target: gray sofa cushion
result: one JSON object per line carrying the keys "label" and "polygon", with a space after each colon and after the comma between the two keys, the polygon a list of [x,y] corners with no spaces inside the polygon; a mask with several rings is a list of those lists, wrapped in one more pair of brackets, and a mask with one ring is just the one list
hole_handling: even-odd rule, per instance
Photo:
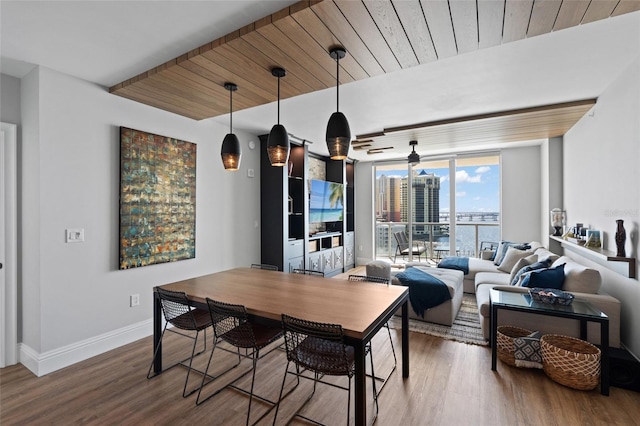
{"label": "gray sofa cushion", "polygon": [[475,282],[476,290],[481,286],[485,284],[498,285],[502,285],[509,286],[509,275],[501,272],[480,272],[476,274]]}
{"label": "gray sofa cushion", "polygon": [[474,280],[477,273],[484,272],[498,272],[497,266],[490,260],[484,260],[471,257],[469,259],[469,274],[465,275],[465,279],[469,279]]}

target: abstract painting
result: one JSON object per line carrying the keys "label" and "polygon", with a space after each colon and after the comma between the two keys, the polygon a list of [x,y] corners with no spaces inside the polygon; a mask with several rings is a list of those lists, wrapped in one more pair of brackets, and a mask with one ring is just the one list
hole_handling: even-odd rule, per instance
{"label": "abstract painting", "polygon": [[120,126],[120,223],[119,246],[119,270],[195,258],[196,159],[197,146],[193,143],[128,128]]}

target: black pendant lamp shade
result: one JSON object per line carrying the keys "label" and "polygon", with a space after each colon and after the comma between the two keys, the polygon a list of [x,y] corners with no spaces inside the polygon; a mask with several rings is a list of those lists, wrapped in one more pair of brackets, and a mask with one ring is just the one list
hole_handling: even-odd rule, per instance
{"label": "black pendant lamp shade", "polygon": [[271,72],[273,76],[278,77],[278,109],[277,124],[273,126],[269,134],[267,144],[267,151],[270,162],[272,166],[285,166],[288,162],[290,147],[289,136],[284,126],[280,124],[280,78],[286,76],[286,71],[282,68],[274,68]]}
{"label": "black pendant lamp shade", "polygon": [[411,166],[415,166],[416,165],[420,162],[420,158],[419,154],[415,152],[415,146],[419,142],[415,141],[410,141],[410,146],[412,146],[412,151],[408,157],[408,162]]}
{"label": "black pendant lamp shade", "polygon": [[232,101],[232,93],[238,89],[237,85],[230,83],[225,83],[223,87],[230,92],[230,131],[224,138],[221,149],[221,154],[222,160],[225,170],[236,171],[239,169],[241,158],[241,149],[239,141],[237,137],[233,132],[232,127],[232,116],[233,112]]}
{"label": "black pendant lamp shade", "polygon": [[342,160],[347,158],[351,139],[351,134],[349,124],[344,114],[339,111],[339,60],[345,57],[346,51],[342,48],[335,48],[330,51],[331,57],[336,60],[337,68],[336,78],[337,84],[337,104],[336,111],[331,116],[327,125],[326,134],[326,141],[331,160]]}

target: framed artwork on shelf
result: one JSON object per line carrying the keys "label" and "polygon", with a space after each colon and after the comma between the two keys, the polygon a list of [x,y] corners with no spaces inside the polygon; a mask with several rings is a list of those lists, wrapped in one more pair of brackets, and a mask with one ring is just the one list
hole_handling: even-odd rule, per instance
{"label": "framed artwork on shelf", "polygon": [[120,126],[120,182],[119,223],[119,270],[195,258],[196,160],[197,144]]}

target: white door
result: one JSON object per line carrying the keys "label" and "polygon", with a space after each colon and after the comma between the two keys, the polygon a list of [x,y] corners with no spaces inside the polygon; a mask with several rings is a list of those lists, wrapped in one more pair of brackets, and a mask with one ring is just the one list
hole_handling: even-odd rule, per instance
{"label": "white door", "polygon": [[17,281],[16,277],[17,265],[17,187],[16,183],[17,173],[17,159],[16,152],[17,126],[12,124],[0,123],[0,183],[0,308],[0,359],[0,368],[17,363]]}

